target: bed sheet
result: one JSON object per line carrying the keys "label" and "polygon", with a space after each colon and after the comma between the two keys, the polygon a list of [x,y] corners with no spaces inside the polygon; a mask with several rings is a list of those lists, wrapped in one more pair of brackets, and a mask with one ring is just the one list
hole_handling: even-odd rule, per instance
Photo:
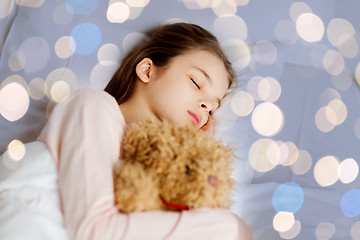
{"label": "bed sheet", "polygon": [[60,207],[57,184],[57,172],[55,163],[45,145],[41,142],[33,142],[20,146],[26,153],[21,161],[13,162],[11,157],[14,157],[14,150],[10,150],[1,155],[0,170],[0,233],[1,239],[23,240],[28,239],[41,239],[46,240],[50,239],[59,240],[66,240],[67,236]]}
{"label": "bed sheet", "polygon": [[358,12],[360,2],[356,0],[297,1],[293,0],[238,0],[216,1],[182,0],[173,1],[157,0],[58,0],[54,1],[36,0],[1,0],[0,5],[0,154],[9,148],[34,141],[55,104],[61,101],[77,88],[86,85],[103,88],[119,64],[120,60],[133,45],[144,40],[143,31],[166,22],[186,21],[197,24],[213,32],[219,39],[237,72],[239,84],[216,115],[218,122],[216,136],[235,147],[237,158],[234,174],[238,184],[233,196],[234,202],[232,210],[244,219],[253,229],[255,240],[271,239],[347,239],[360,239],[360,179],[358,175],[360,155],[360,75],[359,42],[360,19]]}

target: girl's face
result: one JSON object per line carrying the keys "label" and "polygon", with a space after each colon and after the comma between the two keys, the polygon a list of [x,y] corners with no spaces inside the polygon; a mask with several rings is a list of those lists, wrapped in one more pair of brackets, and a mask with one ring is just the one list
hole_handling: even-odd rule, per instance
{"label": "girl's face", "polygon": [[176,123],[177,125],[182,126],[194,125],[200,129],[207,121],[210,115],[220,107],[222,100],[228,89],[228,75],[222,60],[215,55],[205,50],[195,50],[174,58],[165,69],[160,69],[153,65],[155,69],[146,88],[146,94],[147,102],[151,112],[161,119],[166,119]]}

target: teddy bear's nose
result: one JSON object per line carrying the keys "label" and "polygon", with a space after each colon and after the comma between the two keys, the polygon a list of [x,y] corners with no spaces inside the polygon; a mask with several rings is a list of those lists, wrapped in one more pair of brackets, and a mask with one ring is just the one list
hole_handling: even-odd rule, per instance
{"label": "teddy bear's nose", "polygon": [[215,176],[211,175],[210,176],[209,174],[208,179],[209,184],[215,187],[218,185],[218,180]]}

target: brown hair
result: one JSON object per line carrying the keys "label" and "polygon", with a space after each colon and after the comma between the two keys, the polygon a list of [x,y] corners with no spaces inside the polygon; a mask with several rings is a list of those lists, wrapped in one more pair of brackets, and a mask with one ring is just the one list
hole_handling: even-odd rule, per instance
{"label": "brown hair", "polygon": [[133,92],[137,76],[136,73],[136,66],[143,58],[150,58],[157,67],[166,67],[174,57],[183,54],[188,51],[195,50],[206,50],[218,56],[223,62],[228,73],[229,89],[233,83],[235,78],[235,74],[230,62],[228,60],[215,36],[198,25],[186,23],[176,23],[174,24],[167,24],[147,33],[149,40],[145,42],[127,54],[124,58],[121,65],[114,74],[104,90],[114,97],[117,101],[119,105],[129,99]]}

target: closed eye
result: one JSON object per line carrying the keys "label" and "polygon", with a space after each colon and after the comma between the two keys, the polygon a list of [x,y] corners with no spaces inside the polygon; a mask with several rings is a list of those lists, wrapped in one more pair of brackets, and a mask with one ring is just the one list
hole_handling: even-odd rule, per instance
{"label": "closed eye", "polygon": [[200,88],[200,87],[197,83],[196,81],[191,78],[190,77],[191,80],[195,85],[199,90]]}

